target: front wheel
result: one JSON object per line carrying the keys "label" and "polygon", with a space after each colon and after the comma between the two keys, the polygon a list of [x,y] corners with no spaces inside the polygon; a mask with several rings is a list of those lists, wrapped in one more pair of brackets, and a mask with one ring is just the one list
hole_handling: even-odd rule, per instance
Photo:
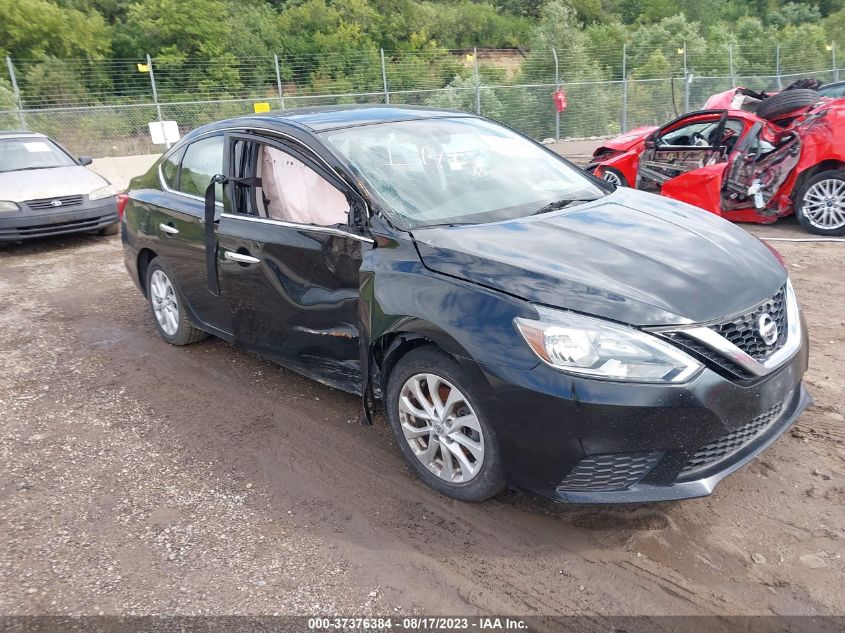
{"label": "front wheel", "polygon": [[105,236],[109,236],[118,234],[120,227],[119,222],[115,222],[117,223],[110,224],[106,226],[99,230],[99,235]]}
{"label": "front wheel", "polygon": [[629,185],[623,174],[618,169],[607,167],[603,169],[602,178],[603,180],[618,187],[628,187]]}
{"label": "front wheel", "polygon": [[428,485],[443,494],[464,501],[480,501],[493,496],[504,488],[503,470],[497,438],[481,401],[459,364],[438,348],[425,346],[413,350],[399,360],[389,376],[386,401],[390,424],[404,458],[417,475]]}
{"label": "front wheel", "polygon": [[813,234],[832,236],[845,235],[845,170],[832,170],[819,173],[808,179],[801,187],[796,196],[796,214],[803,228]]}
{"label": "front wheel", "polygon": [[171,344],[179,346],[190,344],[208,337],[207,333],[193,326],[183,308],[181,298],[168,272],[156,258],[148,265],[146,282],[147,294],[154,317],[157,330],[163,339]]}

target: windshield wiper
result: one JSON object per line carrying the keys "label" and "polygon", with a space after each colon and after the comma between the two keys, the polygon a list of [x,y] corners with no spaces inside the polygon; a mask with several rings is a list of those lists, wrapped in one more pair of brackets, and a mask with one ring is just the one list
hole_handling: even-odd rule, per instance
{"label": "windshield wiper", "polygon": [[549,212],[565,208],[571,204],[577,202],[587,202],[595,200],[597,198],[591,198],[589,199],[564,199],[552,202],[543,206],[531,214],[534,215],[538,215]]}

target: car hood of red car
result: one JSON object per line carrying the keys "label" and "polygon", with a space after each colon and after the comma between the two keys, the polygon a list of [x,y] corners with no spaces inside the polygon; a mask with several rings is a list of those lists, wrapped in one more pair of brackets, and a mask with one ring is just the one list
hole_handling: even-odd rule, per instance
{"label": "car hood of red car", "polygon": [[775,294],[786,281],[786,271],[761,241],[717,216],[673,200],[621,187],[605,198],[541,215],[487,224],[419,229],[412,231],[423,264],[431,270],[514,295],[535,303],[564,308],[640,326],[710,322],[741,312]]}
{"label": "car hood of red car", "polygon": [[646,137],[658,128],[655,126],[646,126],[633,129],[626,133],[606,140],[602,144],[600,149],[604,148],[616,151],[627,151],[633,147],[638,143],[644,141]]}

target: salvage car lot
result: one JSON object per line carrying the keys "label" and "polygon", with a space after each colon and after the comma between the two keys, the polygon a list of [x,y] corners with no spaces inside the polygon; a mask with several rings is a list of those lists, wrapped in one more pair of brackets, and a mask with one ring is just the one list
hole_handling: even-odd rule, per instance
{"label": "salvage car lot", "polygon": [[[843,607],[845,513],[842,350],[845,316],[841,313],[843,244],[774,242],[785,256],[812,333],[811,366],[805,380],[817,401],[794,428],[748,467],[726,479],[709,498],[680,503],[617,508],[551,506],[521,493],[507,492],[484,504],[455,503],[423,487],[404,466],[383,418],[371,429],[357,425],[359,401],[210,338],[189,348],[171,348],[157,337],[149,311],[122,267],[119,239],[82,236],[0,248],[0,336],[4,353],[0,360],[0,458],[5,464],[0,482],[0,519],[7,546],[0,553],[0,608],[3,612],[364,613],[418,610],[427,613],[842,613]],[[792,221],[751,229],[755,234],[807,237]]]}

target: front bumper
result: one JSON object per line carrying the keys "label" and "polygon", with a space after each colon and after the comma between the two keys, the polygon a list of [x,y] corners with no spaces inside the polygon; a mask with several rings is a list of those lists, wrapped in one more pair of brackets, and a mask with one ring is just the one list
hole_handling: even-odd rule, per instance
{"label": "front bumper", "polygon": [[97,231],[119,221],[116,201],[114,197],[90,202],[85,195],[83,203],[58,212],[54,209],[44,210],[34,210],[27,208],[22,202],[20,211],[0,213],[0,242],[12,242],[48,236],[87,231]]}
{"label": "front bumper", "polygon": [[489,408],[492,412],[508,481],[559,501],[571,503],[625,503],[675,500],[709,495],[719,481],[744,465],[782,435],[813,401],[800,381],[807,367],[808,350],[806,328],[802,325],[802,348],[774,373],[753,381],[733,381],[708,368],[684,385],[638,385],[573,377],[541,364],[529,371],[486,365],[481,367],[491,388]]}

